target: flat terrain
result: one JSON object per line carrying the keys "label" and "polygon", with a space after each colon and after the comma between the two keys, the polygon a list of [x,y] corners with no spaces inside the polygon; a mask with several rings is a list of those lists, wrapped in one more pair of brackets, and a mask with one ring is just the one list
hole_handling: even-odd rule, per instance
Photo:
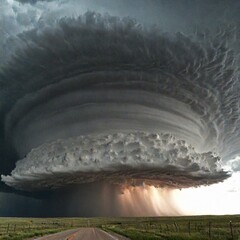
{"label": "flat terrain", "polygon": [[80,228],[80,229],[64,231],[62,232],[46,236],[39,238],[36,239],[39,240],[66,240],[64,239],[73,240],[127,240],[127,238],[114,233],[109,233],[97,228]]}
{"label": "flat terrain", "polygon": [[7,240],[39,239],[43,240],[47,239],[52,240],[64,239],[73,240],[81,239],[84,240],[89,239],[93,240],[96,239],[101,240],[109,239],[114,240],[118,239],[147,240],[217,240],[240,240],[240,215],[226,215],[224,216],[195,216],[173,217],[150,217],[128,218],[0,218],[0,239]]}

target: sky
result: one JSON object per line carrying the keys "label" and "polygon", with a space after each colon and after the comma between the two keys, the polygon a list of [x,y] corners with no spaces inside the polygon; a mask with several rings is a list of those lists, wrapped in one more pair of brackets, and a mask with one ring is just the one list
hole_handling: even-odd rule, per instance
{"label": "sky", "polygon": [[0,5],[0,173],[0,216],[142,216],[208,214],[239,214],[240,147],[239,54],[239,1],[141,0],[130,1],[91,0],[31,1],[1,0]]}

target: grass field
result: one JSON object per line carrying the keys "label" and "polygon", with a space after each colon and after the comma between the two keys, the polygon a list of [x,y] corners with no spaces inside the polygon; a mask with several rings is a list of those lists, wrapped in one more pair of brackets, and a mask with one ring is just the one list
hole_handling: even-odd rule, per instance
{"label": "grass field", "polygon": [[240,240],[240,215],[235,215],[233,216],[204,216],[182,217],[163,217],[127,218],[0,218],[0,239],[9,239],[13,240],[32,239],[43,235],[58,232],[67,229],[82,227],[98,227],[108,231],[112,231],[128,237],[133,240],[153,240],[157,239],[178,240],[202,240],[206,239],[219,240]]}

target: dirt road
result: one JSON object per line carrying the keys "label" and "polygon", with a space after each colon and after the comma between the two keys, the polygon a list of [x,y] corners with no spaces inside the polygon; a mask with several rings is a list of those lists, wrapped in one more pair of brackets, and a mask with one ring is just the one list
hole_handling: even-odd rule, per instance
{"label": "dirt road", "polygon": [[35,239],[38,240],[130,240],[127,238],[114,233],[108,233],[100,229],[96,228],[80,228],[78,229],[70,230],[58,233],[51,235],[46,236],[39,238]]}

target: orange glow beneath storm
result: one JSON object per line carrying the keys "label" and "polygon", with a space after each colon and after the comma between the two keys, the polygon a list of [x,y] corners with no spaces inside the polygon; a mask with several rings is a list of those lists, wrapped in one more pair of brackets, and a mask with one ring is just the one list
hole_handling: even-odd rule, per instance
{"label": "orange glow beneath storm", "polygon": [[240,199],[240,189],[239,185],[240,179],[240,174],[235,174],[230,178],[222,183],[195,188],[190,188],[181,190],[175,189],[175,190],[163,188],[157,188],[153,186],[124,187],[120,196],[119,194],[119,201],[122,211],[122,215],[129,216],[161,216],[194,215],[200,215],[211,214],[215,215],[226,214],[240,214],[240,207],[239,203]]}
{"label": "orange glow beneath storm", "polygon": [[153,186],[138,186],[136,187],[127,187],[123,188],[122,193],[119,197],[119,200],[123,215],[132,216],[155,216],[170,215],[168,216],[181,215],[174,206],[174,202],[173,201],[174,197],[172,195],[174,191],[169,189],[163,189],[157,188]]}

